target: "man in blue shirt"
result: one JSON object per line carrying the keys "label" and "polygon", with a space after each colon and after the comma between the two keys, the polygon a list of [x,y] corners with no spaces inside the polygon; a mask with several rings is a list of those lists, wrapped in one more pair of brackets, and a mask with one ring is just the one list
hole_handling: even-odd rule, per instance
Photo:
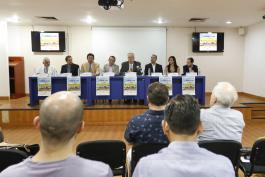
{"label": "man in blue shirt", "polygon": [[144,113],[140,115],[136,116],[129,121],[124,137],[131,145],[135,144],[156,143],[163,143],[167,144],[168,140],[166,136],[165,136],[163,132],[161,123],[164,118],[164,110],[169,98],[168,88],[164,85],[160,83],[156,82],[156,83],[151,84],[148,89],[148,95],[147,93],[149,104],[149,109]]}
{"label": "man in blue shirt", "polygon": [[137,165],[132,177],[208,177],[234,177],[235,175],[234,169],[229,159],[223,156],[218,155],[199,147],[196,141],[198,134],[202,132],[202,128],[200,118],[200,107],[197,101],[191,96],[185,95],[187,96],[177,96],[171,100],[165,109],[165,119],[162,124],[163,130],[170,142],[169,146],[163,149],[158,153],[142,158]]}

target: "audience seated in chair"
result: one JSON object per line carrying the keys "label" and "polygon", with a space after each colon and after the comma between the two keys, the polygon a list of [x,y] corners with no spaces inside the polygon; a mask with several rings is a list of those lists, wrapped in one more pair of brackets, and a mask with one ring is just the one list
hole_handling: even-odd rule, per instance
{"label": "audience seated in chair", "polygon": [[237,101],[238,95],[236,90],[230,83],[224,82],[219,82],[214,88],[211,96],[210,103],[211,107],[208,109],[201,109],[201,119],[204,130],[200,135],[198,141],[213,140],[233,140],[239,142],[241,142],[242,137],[243,129],[245,125],[242,113],[234,109],[231,109],[232,105]]}
{"label": "audience seated in chair", "polygon": [[202,130],[200,119],[200,107],[197,101],[191,96],[177,96],[170,101],[165,110],[165,119],[162,124],[165,135],[167,136],[170,142],[169,146],[159,151],[160,152],[143,158],[139,161],[133,174],[133,177],[214,177],[234,177],[235,175],[234,169],[229,159],[223,156],[217,155],[205,149],[199,147],[196,141],[198,135]]}
{"label": "audience seated in chair", "polygon": [[112,177],[113,175],[109,166],[103,163],[84,159],[74,155],[74,146],[76,137],[82,130],[84,126],[83,117],[83,105],[78,96],[68,92],[58,92],[53,95],[45,99],[40,108],[40,115],[34,119],[34,125],[40,130],[41,138],[40,150],[36,155],[31,158],[29,158],[18,164],[10,167],[3,171],[0,175],[2,177],[55,177],[59,176],[80,177]]}
{"label": "audience seated in chair", "polygon": [[[131,119],[129,122],[124,135],[125,139],[132,145],[137,144],[144,144],[149,143],[156,144],[154,143],[162,144],[160,143],[168,144],[168,140],[166,136],[164,135],[161,124],[163,119],[164,119],[164,110],[169,98],[169,94],[168,89],[165,85],[157,82],[152,84],[148,87],[148,94],[149,108],[146,112]],[[131,156],[131,148],[128,152],[127,157],[128,161],[130,162]]]}

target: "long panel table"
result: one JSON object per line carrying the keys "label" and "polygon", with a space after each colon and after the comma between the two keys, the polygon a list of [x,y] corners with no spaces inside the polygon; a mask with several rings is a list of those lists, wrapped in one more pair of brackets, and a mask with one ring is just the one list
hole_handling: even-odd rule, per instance
{"label": "long panel table", "polygon": [[[85,77],[81,77],[81,94],[80,98],[86,101],[86,106],[92,106],[95,100],[118,100],[129,99],[144,100],[144,104],[147,105],[147,99],[146,95],[147,93],[147,89],[150,84],[159,80],[159,77],[141,76],[137,76],[137,96],[123,96],[123,76],[110,77],[110,96],[96,96],[96,76],[87,76]],[[37,77],[29,77],[30,106],[35,106],[39,104],[39,100],[46,98],[38,96],[38,88]],[[196,85],[195,91],[196,95],[195,95],[198,100],[200,104],[205,105],[205,76],[197,76],[195,81]],[[52,83],[52,94],[59,91],[63,91],[67,90],[67,77],[52,77],[51,81]],[[173,95],[182,94],[182,76],[172,77]]]}

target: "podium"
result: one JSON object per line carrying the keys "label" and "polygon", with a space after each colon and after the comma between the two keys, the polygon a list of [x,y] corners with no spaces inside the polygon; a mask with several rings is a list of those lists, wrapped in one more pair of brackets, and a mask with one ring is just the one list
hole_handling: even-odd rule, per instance
{"label": "podium", "polygon": [[14,99],[26,96],[25,91],[25,83],[24,64],[24,57],[15,57],[11,56],[10,58],[9,56],[9,75],[10,93],[10,98],[13,99]]}

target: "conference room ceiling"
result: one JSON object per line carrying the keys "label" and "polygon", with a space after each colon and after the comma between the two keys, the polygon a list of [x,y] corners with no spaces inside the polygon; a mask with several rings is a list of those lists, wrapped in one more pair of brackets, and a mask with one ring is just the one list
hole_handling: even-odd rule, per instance
{"label": "conference room ceiling", "polygon": [[[167,26],[190,27],[198,26],[223,27],[232,27],[247,26],[262,21],[262,16],[265,15],[265,0],[125,0],[124,8],[120,10],[118,9],[114,9],[107,11],[98,6],[98,0],[23,0],[0,0],[0,19],[5,19],[17,15],[19,18],[19,24],[46,25],[81,25],[104,26]],[[194,17],[209,18],[206,22],[202,23],[189,22],[189,19]],[[60,21],[47,21],[36,18],[38,16],[50,16],[58,18]],[[89,16],[91,17],[94,23],[88,24],[82,20]],[[159,18],[164,23],[160,24],[155,23]],[[230,25],[226,24],[226,21],[233,21]]]}

